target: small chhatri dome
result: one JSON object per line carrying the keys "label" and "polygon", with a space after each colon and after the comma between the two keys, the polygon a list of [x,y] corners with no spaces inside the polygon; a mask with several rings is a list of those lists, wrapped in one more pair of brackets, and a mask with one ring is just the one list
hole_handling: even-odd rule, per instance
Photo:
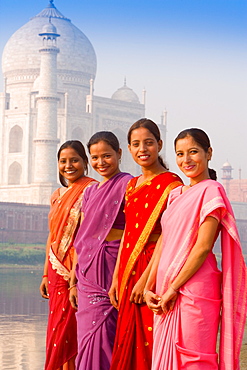
{"label": "small chhatri dome", "polygon": [[223,165],[222,169],[223,173],[222,176],[222,180],[231,180],[232,178],[232,172],[233,168],[232,167],[228,161],[228,159]]}
{"label": "small chhatri dome", "polygon": [[232,168],[231,164],[227,161],[223,164],[223,168],[221,169]]}
{"label": "small chhatri dome", "polygon": [[140,103],[139,99],[136,93],[130,88],[126,85],[126,77],[124,80],[124,85],[120,88],[112,95],[112,99],[117,100],[134,103]]}
{"label": "small chhatri dome", "polygon": [[42,31],[39,35],[41,36],[47,34],[55,35],[58,36],[56,27],[51,23],[51,18],[49,18],[49,23],[44,25],[42,29]]}

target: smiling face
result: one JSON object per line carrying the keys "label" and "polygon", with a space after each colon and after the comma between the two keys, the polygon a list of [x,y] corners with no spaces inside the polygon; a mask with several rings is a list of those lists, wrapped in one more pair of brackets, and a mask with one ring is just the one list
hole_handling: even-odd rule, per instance
{"label": "smiling face", "polygon": [[191,179],[191,185],[192,185],[201,181],[209,178],[208,166],[208,162],[212,156],[212,148],[210,147],[206,153],[203,148],[195,142],[195,140],[190,136],[186,136],[185,138],[179,139],[176,143],[176,161],[179,168],[187,177]]}
{"label": "smiling face", "polygon": [[77,151],[70,147],[67,147],[61,151],[58,162],[58,167],[60,175],[64,177],[68,182],[68,186],[69,186],[73,183],[80,178],[84,176],[85,165],[83,160],[77,152]]}
{"label": "smiling face", "polygon": [[141,166],[146,168],[150,168],[155,165],[156,166],[159,162],[158,158],[159,152],[162,147],[162,140],[157,141],[153,134],[147,129],[143,127],[138,127],[140,128],[135,129],[131,132],[130,143],[128,146],[130,152],[135,162]]}
{"label": "smiling face", "polygon": [[121,149],[117,152],[107,143],[104,141],[99,141],[99,142],[90,146],[91,164],[94,170],[98,172],[105,180],[108,180],[116,174],[120,172],[119,167],[119,161],[121,157]]}

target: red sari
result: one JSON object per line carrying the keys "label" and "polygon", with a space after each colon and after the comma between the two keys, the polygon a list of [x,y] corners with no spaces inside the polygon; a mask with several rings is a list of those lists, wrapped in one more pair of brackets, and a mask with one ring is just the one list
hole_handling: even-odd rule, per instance
{"label": "red sari", "polygon": [[153,313],[148,308],[145,303],[141,304],[135,304],[130,302],[130,296],[133,288],[148,265],[153,253],[156,243],[149,240],[150,235],[160,233],[160,219],[163,212],[166,207],[168,196],[171,190],[183,183],[178,176],[169,172],[165,172],[158,175],[136,187],[138,177],[132,179],[129,183],[126,192],[126,203],[125,207],[126,221],[125,234],[120,261],[119,272],[119,311],[116,336],[111,367],[111,370],[127,370],[131,369],[146,370],[151,369],[151,361],[153,337]]}
{"label": "red sari", "polygon": [[45,370],[56,370],[64,365],[77,354],[77,345],[76,324],[75,311],[72,307],[69,301],[68,281],[73,262],[74,247],[73,246],[75,235],[79,225],[82,200],[84,189],[94,180],[88,177],[83,177],[74,183],[61,195],[59,189],[54,192],[51,198],[51,209],[49,215],[49,226],[50,232],[48,240],[48,244],[50,249],[49,254],[48,275],[49,287],[48,285],[49,295],[49,312],[46,345],[46,357]]}

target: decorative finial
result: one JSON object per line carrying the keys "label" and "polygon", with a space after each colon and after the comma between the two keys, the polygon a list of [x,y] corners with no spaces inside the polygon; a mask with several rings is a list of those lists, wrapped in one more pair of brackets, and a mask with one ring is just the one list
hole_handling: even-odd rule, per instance
{"label": "decorative finial", "polygon": [[145,86],[142,91],[142,104],[146,105],[146,91]]}
{"label": "decorative finial", "polygon": [[49,0],[49,2],[47,8],[51,8],[56,9],[54,4],[54,0]]}

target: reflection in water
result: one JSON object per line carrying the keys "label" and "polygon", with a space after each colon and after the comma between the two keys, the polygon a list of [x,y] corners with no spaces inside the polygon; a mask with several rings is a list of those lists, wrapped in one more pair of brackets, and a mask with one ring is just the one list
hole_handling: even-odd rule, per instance
{"label": "reflection in water", "polygon": [[42,299],[39,293],[39,286],[42,274],[42,270],[24,270],[23,269],[0,269],[0,365],[0,369],[5,370],[39,370],[43,369],[45,357],[45,339],[46,331],[48,302]]}
{"label": "reflection in water", "polygon": [[[45,355],[45,342],[47,319],[48,305],[48,301],[41,298],[39,291],[39,287],[43,270],[0,269],[0,370],[42,370],[44,365]],[[247,330],[246,330],[242,348],[241,359],[241,369],[247,368]]]}

